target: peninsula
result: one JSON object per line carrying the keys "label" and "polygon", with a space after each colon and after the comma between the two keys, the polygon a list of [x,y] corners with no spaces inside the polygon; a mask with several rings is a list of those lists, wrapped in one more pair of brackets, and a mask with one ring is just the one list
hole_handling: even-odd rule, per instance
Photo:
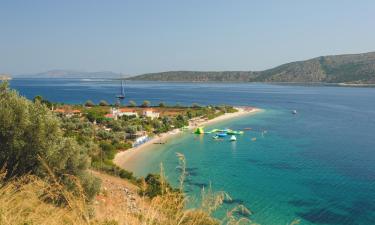
{"label": "peninsula", "polygon": [[375,84],[375,52],[367,52],[369,53],[322,56],[302,61],[291,62],[263,71],[178,71],[174,71],[155,73],[150,73],[131,77],[127,80],[150,81],[181,82],[270,82],[283,83],[324,83],[348,85],[368,85]]}

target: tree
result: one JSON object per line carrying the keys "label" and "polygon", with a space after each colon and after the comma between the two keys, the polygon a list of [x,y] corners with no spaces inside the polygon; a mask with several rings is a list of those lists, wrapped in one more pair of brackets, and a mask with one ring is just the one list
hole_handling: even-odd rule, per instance
{"label": "tree", "polygon": [[200,107],[197,103],[193,103],[192,106],[192,108],[200,108]]}
{"label": "tree", "polygon": [[88,107],[92,107],[96,105],[92,102],[94,101],[88,100],[85,102],[85,106]]}
{"label": "tree", "polygon": [[132,100],[129,101],[129,106],[132,107],[136,107],[136,102]]}
{"label": "tree", "polygon": [[41,102],[42,102],[43,98],[42,96],[38,95],[34,97],[33,100],[34,103],[38,101]]}
{"label": "tree", "polygon": [[52,108],[52,103],[49,101],[45,99],[43,99],[43,97],[39,95],[38,95],[34,97],[33,100],[34,103],[38,101],[39,102],[45,105],[49,108]]}
{"label": "tree", "polygon": [[146,187],[143,193],[141,190],[141,194],[143,194],[151,198],[153,198],[159,195],[163,195],[166,191],[177,192],[178,190],[171,187],[169,183],[168,183],[158,174],[148,174],[146,178],[145,179]]}
{"label": "tree", "polygon": [[159,107],[166,107],[166,104],[164,102],[160,102],[159,105]]}
{"label": "tree", "polygon": [[150,101],[146,100],[144,102],[143,100],[142,107],[146,107],[145,108],[150,106],[151,102],[150,104]]}
{"label": "tree", "polygon": [[15,91],[9,89],[7,83],[0,85],[0,162],[0,168],[5,168],[7,172],[6,179],[22,176],[26,174],[32,174],[44,178],[51,178],[47,167],[52,171],[54,175],[62,179],[63,182],[69,182],[66,177],[66,174],[73,175],[80,179],[88,197],[93,197],[98,190],[98,181],[88,174],[86,170],[89,164],[89,160],[87,150],[81,146],[72,138],[66,137],[60,127],[60,122],[56,116],[44,105],[37,101],[34,103],[22,97]]}
{"label": "tree", "polygon": [[99,103],[100,106],[109,106],[109,103],[107,101],[103,100],[102,99]]}

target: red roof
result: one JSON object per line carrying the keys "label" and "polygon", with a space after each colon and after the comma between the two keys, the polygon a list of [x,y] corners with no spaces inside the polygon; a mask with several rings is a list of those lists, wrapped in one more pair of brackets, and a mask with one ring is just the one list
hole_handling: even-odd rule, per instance
{"label": "red roof", "polygon": [[70,108],[66,109],[62,108],[58,108],[54,110],[54,112],[61,113],[66,113],[64,114],[71,113],[81,113],[81,111],[77,109],[76,110],[68,109]]}
{"label": "red roof", "polygon": [[103,116],[106,118],[112,118],[116,117],[112,114],[107,114]]}
{"label": "red roof", "polygon": [[127,108],[120,108],[119,111],[122,112],[136,112],[136,110]]}

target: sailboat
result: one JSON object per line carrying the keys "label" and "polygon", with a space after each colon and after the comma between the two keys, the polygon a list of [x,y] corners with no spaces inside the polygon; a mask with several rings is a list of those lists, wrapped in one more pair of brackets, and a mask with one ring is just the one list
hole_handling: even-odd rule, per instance
{"label": "sailboat", "polygon": [[237,136],[233,135],[230,137],[230,141],[236,141],[236,137]]}
{"label": "sailboat", "polygon": [[125,81],[121,80],[121,93],[115,97],[118,98],[119,100],[123,100],[125,98],[124,83],[124,82]]}

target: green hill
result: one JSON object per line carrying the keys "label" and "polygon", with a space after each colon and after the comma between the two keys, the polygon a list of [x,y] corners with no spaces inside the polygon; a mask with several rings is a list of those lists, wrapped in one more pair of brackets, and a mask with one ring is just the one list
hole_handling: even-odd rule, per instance
{"label": "green hill", "polygon": [[323,56],[307,60],[288,63],[274,68],[262,71],[209,71],[205,72],[201,71],[174,71],[155,73],[144,74],[128,78],[130,80],[155,81],[184,82],[297,82],[310,83],[314,82],[329,83],[365,84],[375,84],[375,52],[368,52],[370,53],[326,56]]}

